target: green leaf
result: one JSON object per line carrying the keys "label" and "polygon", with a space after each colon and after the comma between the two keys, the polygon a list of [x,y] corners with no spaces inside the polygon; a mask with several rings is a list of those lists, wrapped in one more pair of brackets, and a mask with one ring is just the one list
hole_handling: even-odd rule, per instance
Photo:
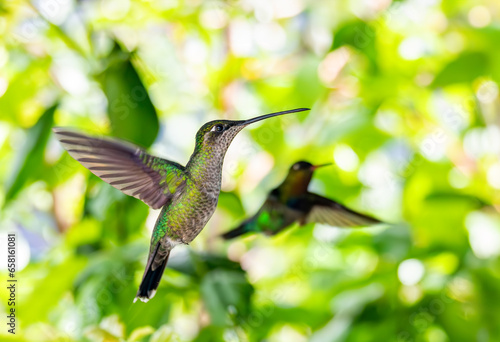
{"label": "green leaf", "polygon": [[147,91],[131,61],[131,54],[126,54],[115,47],[111,55],[111,63],[101,76],[101,83],[105,94],[108,100],[108,115],[111,122],[112,131],[115,136],[132,142],[144,147],[150,147],[155,140],[159,129],[159,123],[156,111],[152,103]]}
{"label": "green leaf", "polygon": [[168,264],[168,268],[200,280],[208,273],[214,270],[220,269],[243,272],[239,263],[230,260],[224,257],[216,255],[204,253],[196,253],[191,251],[188,257],[184,258],[172,258]]}
{"label": "green leaf", "polygon": [[172,329],[172,328],[166,325],[162,325],[151,337],[150,342],[162,342],[177,341],[178,339],[177,335],[175,333]]}
{"label": "green leaf", "polygon": [[[20,51],[14,50],[10,50],[10,59],[21,65],[26,64],[9,81],[8,86],[4,94],[0,98],[0,109],[2,121],[9,121],[21,126],[23,114],[25,114],[27,108],[33,109],[38,108],[42,109],[38,101],[35,100],[37,94],[45,88],[49,82],[47,75],[49,74],[48,70],[50,66],[50,58],[39,58],[34,60],[24,55]],[[8,74],[9,68],[3,69],[2,70]]]}
{"label": "green leaf", "polygon": [[377,69],[377,52],[375,43],[376,31],[371,25],[361,21],[353,21],[339,28],[334,34],[334,40],[332,46],[332,51],[344,45],[348,45],[360,51],[368,57],[373,68]]}
{"label": "green leaf", "polygon": [[151,335],[155,330],[150,326],[144,326],[146,327],[142,327],[134,329],[131,334],[127,341],[128,342],[135,342],[140,341],[145,337]]}
{"label": "green leaf", "polygon": [[477,197],[462,193],[440,192],[433,192],[426,197],[426,201],[434,204],[445,203],[448,205],[452,204],[453,208],[458,205],[463,206],[470,207],[470,209],[479,208],[488,206],[488,203]]}
{"label": "green leaf", "polygon": [[74,290],[73,285],[76,277],[85,266],[86,260],[80,258],[70,257],[58,264],[52,264],[49,262],[33,266],[32,271],[38,273],[40,278],[32,278],[30,281],[33,286],[33,290],[19,303],[19,311],[24,313],[23,320],[26,324],[43,321],[47,319],[54,307],[61,299],[64,295]]}
{"label": "green leaf", "polygon": [[121,321],[119,316],[115,314],[104,318],[103,318],[99,325],[91,327],[85,332],[85,335],[95,341],[123,341],[124,334],[125,330],[125,326]]}
{"label": "green leaf", "polygon": [[246,279],[244,273],[236,271],[220,270],[214,270],[206,275],[202,281],[201,287],[201,291],[204,302],[211,317],[211,321],[212,325],[217,325],[222,326],[230,323],[229,316],[234,315],[240,318],[248,314],[250,307],[250,298],[253,292],[253,288]]}
{"label": "green leaf", "polygon": [[51,128],[53,124],[54,113],[57,108],[57,104],[45,111],[34,126],[27,131],[27,137],[25,142],[18,153],[9,178],[6,183],[6,203],[13,198],[28,180],[33,179],[34,173],[39,170],[44,163],[44,152],[46,144],[51,133]]}
{"label": "green leaf", "polygon": [[219,197],[218,203],[220,207],[225,209],[230,212],[235,216],[243,216],[245,213],[240,198],[233,192],[227,192],[221,191]]}
{"label": "green leaf", "polygon": [[480,76],[487,74],[489,67],[489,60],[486,54],[479,52],[467,52],[462,54],[454,60],[447,64],[436,76],[432,84],[433,87],[441,87],[456,83],[466,83],[471,82]]}

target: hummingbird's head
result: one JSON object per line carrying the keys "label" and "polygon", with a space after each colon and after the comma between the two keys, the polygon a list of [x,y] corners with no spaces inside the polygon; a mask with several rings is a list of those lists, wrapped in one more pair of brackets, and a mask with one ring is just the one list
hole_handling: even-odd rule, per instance
{"label": "hummingbird's head", "polygon": [[307,191],[307,187],[311,180],[314,172],[317,168],[329,165],[329,164],[314,165],[308,162],[304,161],[300,161],[295,163],[291,166],[282,186],[289,195],[297,195]]}
{"label": "hummingbird's head", "polygon": [[293,164],[290,169],[290,172],[312,172],[313,165],[311,163],[304,161],[300,161]]}
{"label": "hummingbird's head", "polygon": [[300,108],[298,109],[273,113],[264,115],[247,120],[231,121],[233,120],[217,120],[208,122],[201,127],[197,133],[196,138],[197,147],[210,149],[217,148],[225,152],[234,138],[242,129],[251,124],[271,117],[308,110],[305,108]]}
{"label": "hummingbird's head", "polygon": [[292,173],[309,173],[312,175],[313,172],[318,168],[331,165],[331,163],[330,163],[315,165],[305,161],[301,161],[297,162],[291,166],[290,171]]}
{"label": "hummingbird's head", "polygon": [[331,165],[331,163],[316,165],[314,165],[306,161],[301,161],[294,163],[290,168],[289,173],[289,177],[293,178],[294,179],[300,179],[305,182],[309,183],[315,170],[318,168],[325,166]]}
{"label": "hummingbird's head", "polygon": [[236,124],[240,121],[222,120],[214,120],[216,121],[211,121],[203,125],[199,130],[196,136],[196,140],[197,144],[200,144],[200,147],[207,148],[211,150],[214,148],[218,148],[223,150],[227,150],[227,149],[234,138],[245,126]]}

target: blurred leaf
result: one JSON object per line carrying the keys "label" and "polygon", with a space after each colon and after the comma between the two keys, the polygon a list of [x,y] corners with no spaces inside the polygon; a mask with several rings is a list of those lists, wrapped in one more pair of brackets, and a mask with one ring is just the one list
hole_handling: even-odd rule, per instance
{"label": "blurred leaf", "polygon": [[241,318],[248,314],[250,307],[250,297],[253,292],[253,288],[246,279],[244,274],[240,272],[223,270],[214,270],[206,275],[203,279],[201,285],[201,291],[203,299],[211,318],[211,324],[221,326],[231,323],[229,317],[233,315]]}
{"label": "blurred leaf", "polygon": [[436,203],[441,202],[441,203],[446,202],[449,206],[450,204],[454,207],[457,205],[463,205],[470,206],[470,208],[479,208],[484,207],[489,205],[479,198],[466,194],[462,193],[440,192],[433,192],[426,197],[426,201],[431,202],[436,201]]}
{"label": "blurred leaf", "polygon": [[137,241],[129,244],[114,248],[110,250],[103,250],[93,254],[93,258],[87,263],[85,268],[81,270],[74,282],[75,288],[75,292],[79,292],[81,286],[85,286],[92,279],[99,279],[99,283],[104,284],[107,286],[113,286],[112,282],[122,283],[130,281],[131,274],[131,270],[126,267],[137,261],[139,256],[145,253],[148,247]]}
{"label": "blurred leaf", "polygon": [[161,342],[178,341],[178,337],[176,336],[175,332],[173,332],[172,328],[166,325],[162,325],[151,337],[150,342]]}
{"label": "blurred leaf", "polygon": [[122,200],[125,196],[122,192],[103,182],[96,176],[92,174],[89,174],[89,185],[87,189],[85,201],[85,214],[95,217],[101,221],[105,219],[110,207],[116,202]]}
{"label": "blurred leaf", "polygon": [[230,212],[235,216],[243,216],[245,212],[240,199],[234,192],[229,192],[221,191],[219,197],[218,205],[222,208],[229,211]]}
{"label": "blurred leaf", "polygon": [[122,339],[103,329],[97,326],[86,328],[85,335],[89,340],[99,342],[120,342],[123,340]]}
{"label": "blurred leaf", "polygon": [[456,83],[460,83],[471,82],[481,75],[486,75],[489,67],[489,60],[487,55],[481,52],[465,52],[445,66],[436,76],[432,84],[433,87],[441,87]]}
{"label": "blurred leaf", "polygon": [[243,272],[239,263],[230,260],[225,257],[206,253],[196,253],[192,251],[187,255],[189,256],[184,258],[176,257],[172,257],[169,261],[168,267],[182,273],[196,278],[197,279],[201,279],[208,273],[214,270],[221,269],[238,271]]}
{"label": "blurred leaf", "polygon": [[224,335],[227,337],[228,334],[223,334],[224,330],[220,329],[219,327],[208,325],[201,330],[198,335],[193,341],[197,342],[216,341],[220,341],[224,340]]}
{"label": "blurred leaf", "polygon": [[53,124],[54,114],[57,108],[57,104],[45,111],[34,126],[27,131],[27,136],[23,146],[17,154],[10,176],[6,183],[6,202],[12,199],[17,193],[34,175],[40,169],[44,163],[44,153],[46,144],[51,133],[51,128]]}
{"label": "blurred leaf", "polygon": [[82,258],[67,257],[62,263],[55,265],[49,263],[45,264],[45,268],[41,273],[44,277],[31,281],[36,290],[32,291],[28,297],[22,301],[19,309],[23,311],[25,322],[37,322],[46,320],[52,308],[54,303],[58,303],[62,296],[73,290],[73,284],[77,276],[85,266],[86,260]]}
{"label": "blurred leaf", "polygon": [[99,326],[94,326],[89,328],[85,331],[85,335],[93,341],[110,342],[118,342],[123,341],[125,327],[121,321],[118,315],[111,315],[113,316],[106,317],[100,322]]}
{"label": "blurred leaf", "polygon": [[155,331],[151,326],[147,326],[145,327],[137,328],[132,332],[130,336],[127,340],[127,342],[135,342],[140,341],[145,337],[150,335],[154,333]]}
{"label": "blurred leaf", "polygon": [[117,45],[111,54],[109,67],[100,76],[102,86],[108,100],[108,113],[111,123],[113,134],[117,137],[130,141],[143,147],[148,147],[155,141],[159,128],[159,123],[156,111],[145,87],[132,63],[130,54],[124,54]]}
{"label": "blurred leaf", "polygon": [[47,76],[50,63],[50,58],[38,58],[33,60],[23,52],[16,49],[10,51],[10,59],[14,59],[17,63],[23,66],[17,66],[23,69],[18,71],[9,82],[8,86],[4,94],[0,97],[1,119],[7,121],[14,122],[24,127],[22,118],[26,111],[27,104],[31,109],[40,107],[40,104],[34,99],[37,93],[46,86],[49,81]]}
{"label": "blurred leaf", "polygon": [[334,32],[334,39],[331,50],[335,50],[344,45],[348,45],[362,52],[370,60],[372,68],[377,68],[377,51],[375,46],[376,30],[370,25],[365,22],[359,20],[357,21],[350,22],[341,27]]}
{"label": "blurred leaf", "polygon": [[[324,87],[320,81],[317,72],[319,61],[317,58],[308,58],[303,60],[303,62],[295,77],[294,86],[291,93],[287,94],[287,98],[282,100],[281,103],[286,103],[290,108],[301,107],[313,107],[316,101],[324,96],[326,92]],[[271,98],[275,95],[272,93],[268,95]],[[292,94],[299,94],[299,96],[292,96]]]}
{"label": "blurred leaf", "polygon": [[50,172],[45,172],[43,176],[45,181],[52,188],[70,179],[78,171],[84,169],[84,167],[73,159],[68,153],[62,153],[61,158],[54,164],[50,166]]}

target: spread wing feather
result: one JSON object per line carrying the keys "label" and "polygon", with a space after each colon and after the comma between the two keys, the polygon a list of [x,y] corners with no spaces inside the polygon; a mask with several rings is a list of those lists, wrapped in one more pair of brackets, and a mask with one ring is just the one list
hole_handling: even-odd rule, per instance
{"label": "spread wing feather", "polygon": [[354,211],[334,201],[315,194],[309,193],[308,197],[312,204],[311,209],[306,219],[307,222],[316,222],[338,227],[348,227],[367,226],[380,223],[382,222],[374,218]]}
{"label": "spread wing feather", "polygon": [[179,164],[147,154],[144,150],[132,144],[112,139],[91,137],[81,133],[63,128],[54,128],[55,135],[70,155],[93,173],[104,181],[128,195],[135,197],[143,201],[154,209],[160,208],[169,202],[172,198],[174,193],[185,186],[185,180],[184,167]]}

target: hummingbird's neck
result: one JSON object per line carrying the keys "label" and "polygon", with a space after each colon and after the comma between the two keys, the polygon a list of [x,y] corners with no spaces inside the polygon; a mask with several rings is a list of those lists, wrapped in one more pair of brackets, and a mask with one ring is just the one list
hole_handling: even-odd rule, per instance
{"label": "hummingbird's neck", "polygon": [[296,174],[288,174],[283,182],[280,187],[280,194],[286,198],[301,195],[307,192],[307,189],[310,182],[312,174],[302,173]]}
{"label": "hummingbird's neck", "polygon": [[201,149],[196,149],[190,159],[186,166],[186,169],[189,174],[191,179],[196,183],[202,186],[220,190],[221,182],[222,166],[225,152],[218,148],[205,148]]}

